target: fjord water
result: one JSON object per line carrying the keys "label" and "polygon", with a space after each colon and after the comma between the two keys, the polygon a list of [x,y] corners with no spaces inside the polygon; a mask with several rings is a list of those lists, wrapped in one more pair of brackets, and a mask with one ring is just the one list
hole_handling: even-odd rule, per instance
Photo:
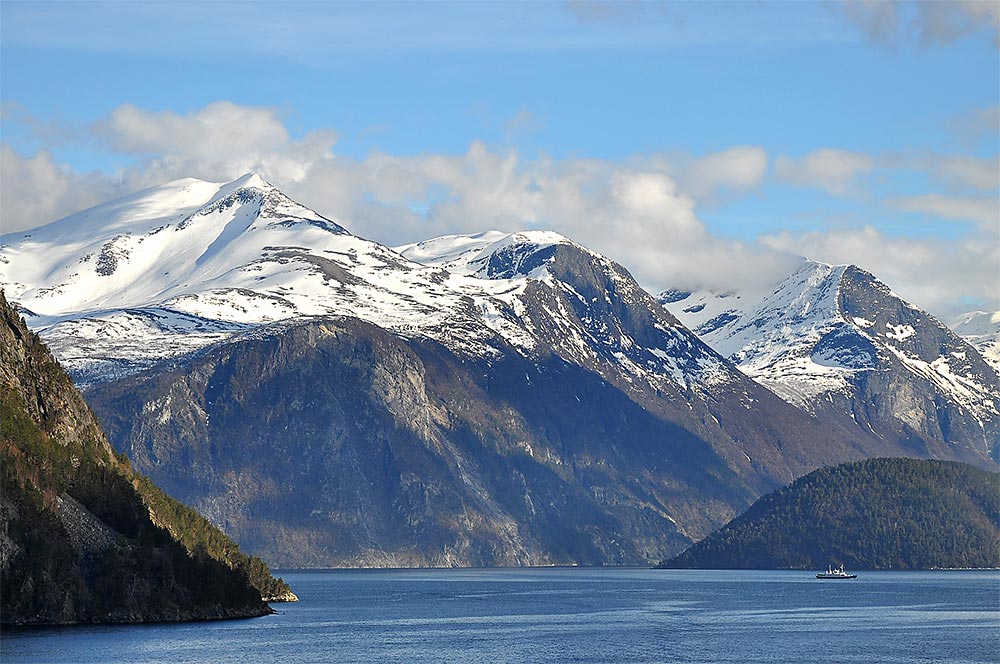
{"label": "fjord water", "polygon": [[803,662],[1000,662],[1000,572],[862,572],[855,581],[818,581],[811,572],[781,571],[762,572],[625,569],[550,568],[470,570],[351,570],[282,572],[302,600],[298,604],[275,605],[280,613],[265,618],[203,623],[84,627],[3,631],[2,662],[258,662],[547,662]]}

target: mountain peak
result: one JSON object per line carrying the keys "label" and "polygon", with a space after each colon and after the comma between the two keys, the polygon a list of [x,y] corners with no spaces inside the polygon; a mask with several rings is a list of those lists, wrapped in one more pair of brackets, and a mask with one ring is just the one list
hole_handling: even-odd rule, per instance
{"label": "mountain peak", "polygon": [[234,188],[256,188],[265,189],[274,187],[256,172],[251,171],[244,174],[227,185]]}
{"label": "mountain peak", "polygon": [[507,236],[507,243],[512,244],[533,244],[541,246],[549,246],[557,244],[575,244],[572,240],[557,232],[548,230],[533,229],[513,232]]}
{"label": "mountain peak", "polygon": [[958,331],[961,327],[961,334],[967,334],[995,332],[1000,331],[1000,311],[990,311],[977,310],[964,313],[955,318],[951,326],[953,330]]}
{"label": "mountain peak", "polygon": [[[25,233],[0,247],[0,261],[10,267],[0,282],[12,299],[45,318],[101,308],[138,307],[161,304],[173,297],[203,296],[218,289],[247,289],[271,278],[265,285],[275,290],[269,301],[285,312],[282,277],[290,261],[302,263],[301,254],[317,255],[344,250],[335,236],[350,235],[343,227],[287,197],[253,171],[223,185],[188,177],[137,192]],[[322,273],[321,261],[307,262],[306,271]],[[259,305],[236,313],[260,312],[267,308]]]}
{"label": "mountain peak", "polygon": [[961,315],[952,322],[951,329],[975,347],[1000,375],[1000,311],[972,311]]}
{"label": "mountain peak", "polygon": [[244,189],[255,189],[267,192],[274,191],[277,189],[255,172],[249,172],[228,183],[218,186],[217,192],[208,203],[211,203],[225,198],[234,192]]}

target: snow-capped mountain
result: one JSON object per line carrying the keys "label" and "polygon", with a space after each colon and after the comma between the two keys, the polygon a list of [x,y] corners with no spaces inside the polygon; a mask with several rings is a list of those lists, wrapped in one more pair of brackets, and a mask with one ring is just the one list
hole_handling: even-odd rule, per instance
{"label": "snow-capped mountain", "polygon": [[955,319],[950,326],[955,333],[961,336],[981,353],[984,359],[1000,373],[1000,312],[973,311],[963,314]]}
{"label": "snow-capped mountain", "polygon": [[852,265],[837,266],[807,261],[769,293],[760,297],[732,294],[664,292],[659,300],[719,353],[735,362],[743,372],[810,413],[850,416],[859,426],[880,436],[977,450],[995,456],[1000,445],[1000,382],[995,371],[972,346],[928,314],[906,302],[870,274]]}
{"label": "snow-capped mountain", "polygon": [[[350,315],[404,335],[428,336],[475,356],[495,356],[498,338],[528,352],[560,336],[525,314],[524,297],[537,297],[538,290],[571,288],[549,273],[556,250],[581,252],[614,275],[612,263],[554,233],[534,232],[509,235],[494,232],[467,238],[442,238],[410,247],[402,254],[348,233],[342,226],[294,202],[258,176],[252,173],[226,185],[181,179],[66,218],[27,233],[4,236],[0,256],[5,271],[2,286],[82,384],[118,377],[203,347],[259,325],[305,316]],[[726,373],[716,356],[669,316],[662,321],[664,339],[649,339],[649,347],[638,347],[629,340],[620,348],[597,347],[625,358],[637,378],[648,377],[648,369],[667,372],[681,385],[694,375]],[[580,338],[564,347],[581,358],[594,348]],[[688,343],[691,362],[682,367],[671,347]],[[609,331],[590,329],[590,340]],[[561,318],[557,315],[548,321],[558,329]],[[458,246],[465,254],[452,257]]]}
{"label": "snow-capped mountain", "polygon": [[[446,337],[456,322],[470,316],[470,297],[461,283],[444,284],[447,274],[405,260],[387,248],[352,235],[336,223],[296,203],[252,173],[226,185],[187,179],[169,183],[80,213],[26,233],[4,236],[0,256],[4,271],[3,287],[76,376],[85,383],[130,371],[219,340],[249,327],[305,315],[352,314],[398,331],[435,328]],[[455,339],[475,347],[477,339],[462,334]],[[473,289],[476,296],[489,296],[480,288]]]}
{"label": "snow-capped mountain", "polygon": [[[182,180],[134,194],[28,232],[2,236],[2,287],[79,381],[114,442],[144,472],[235,535],[246,548],[288,565],[596,563],[658,561],[714,529],[766,492],[821,465],[869,456],[930,455],[992,463],[978,447],[924,447],[791,405],[715,351],[643,290],[623,267],[557,234],[538,231],[438,238],[394,249],[357,237],[251,174],[229,184]],[[947,367],[961,376],[966,367],[949,358]],[[924,322],[892,319],[893,325],[924,326]],[[953,426],[964,427],[963,412],[955,411]],[[841,366],[856,361],[833,352]],[[883,326],[876,314],[855,313]]]}
{"label": "snow-capped mountain", "polygon": [[[481,304],[486,317],[518,322],[520,334],[508,334],[509,341],[534,347],[541,345],[578,364],[610,363],[624,369],[629,377],[642,385],[657,384],[665,377],[685,389],[701,384],[742,380],[729,364],[713,353],[671,315],[663,316],[649,296],[620,265],[556,233],[539,231],[505,234],[494,231],[470,236],[447,236],[397,248],[405,257],[446,270],[453,275],[501,285],[490,289],[494,302]],[[499,302],[509,308],[504,313],[493,309]],[[526,280],[515,290],[505,285]]]}

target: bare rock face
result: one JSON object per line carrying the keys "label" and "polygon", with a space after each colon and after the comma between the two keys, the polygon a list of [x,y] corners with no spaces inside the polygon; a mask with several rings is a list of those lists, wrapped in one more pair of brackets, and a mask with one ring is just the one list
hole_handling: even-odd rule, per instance
{"label": "bare rock face", "polygon": [[124,539],[122,535],[107,525],[66,492],[56,498],[55,511],[73,549],[78,555],[85,556],[100,555],[117,544],[120,538]]}
{"label": "bare rock face", "polygon": [[1000,377],[975,348],[927,313],[905,302],[870,274],[853,266],[847,268],[841,281],[839,299],[843,316],[852,322],[865,321],[866,325],[860,328],[876,350],[876,360],[870,370],[858,376],[850,412],[872,428],[906,441],[922,456],[941,458],[953,457],[981,465],[984,458],[1000,462]]}

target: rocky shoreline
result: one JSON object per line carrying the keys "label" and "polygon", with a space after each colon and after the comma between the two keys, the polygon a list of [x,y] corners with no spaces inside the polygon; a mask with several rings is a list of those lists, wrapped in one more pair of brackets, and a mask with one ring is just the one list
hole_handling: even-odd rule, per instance
{"label": "rocky shoreline", "polygon": [[262,597],[262,600],[269,603],[274,602],[278,603],[297,602],[300,600],[295,593],[289,590],[270,596]]}

